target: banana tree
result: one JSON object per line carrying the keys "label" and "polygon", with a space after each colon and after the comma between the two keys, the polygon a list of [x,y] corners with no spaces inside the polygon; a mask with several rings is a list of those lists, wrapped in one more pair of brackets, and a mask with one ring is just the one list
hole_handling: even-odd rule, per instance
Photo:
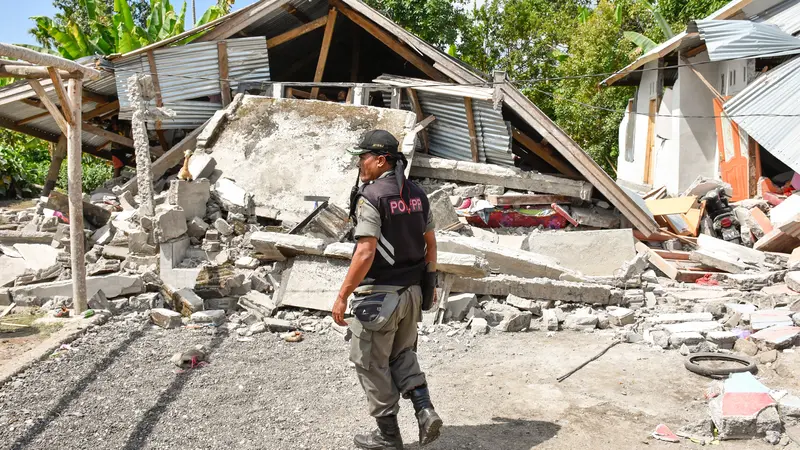
{"label": "banana tree", "polygon": [[[658,10],[657,4],[653,3],[649,0],[638,0],[638,2],[644,5],[652,14],[657,24],[664,34],[667,40],[674,37],[674,33],[665,19]],[[639,32],[625,31],[623,34],[624,38],[630,41],[640,48],[643,53],[647,53],[659,45]]]}

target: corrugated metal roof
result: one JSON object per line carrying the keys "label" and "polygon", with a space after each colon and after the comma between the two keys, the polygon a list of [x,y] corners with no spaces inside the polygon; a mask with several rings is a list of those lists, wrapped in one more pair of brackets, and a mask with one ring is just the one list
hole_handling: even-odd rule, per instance
{"label": "corrugated metal roof", "polygon": [[[153,51],[163,104],[179,113],[190,113],[193,118],[190,123],[201,124],[212,115],[213,111],[202,120],[194,119],[198,115],[190,112],[191,105],[201,106],[206,115],[208,108],[196,101],[191,103],[187,101],[221,94],[217,42],[203,42],[183,46],[160,49]],[[270,81],[269,61],[265,37],[254,37],[227,40],[230,85],[234,90],[240,81]],[[146,55],[139,55],[132,58],[118,60],[115,64],[117,90],[119,94],[121,118],[130,119],[131,113],[127,92],[127,79],[137,73],[150,73],[150,67]],[[183,119],[177,118],[175,123],[180,123]]]}
{"label": "corrugated metal roof", "polygon": [[696,24],[701,36],[705,41],[710,61],[721,61],[747,58],[781,56],[800,53],[800,39],[796,38],[782,30],[777,25],[753,22],[746,20],[698,20]]}
{"label": "corrugated metal roof", "polygon": [[800,172],[800,109],[800,57],[796,57],[757,78],[741,92],[724,104],[724,111],[755,140],[777,158],[795,171]]}
{"label": "corrugated metal roof", "polygon": [[749,20],[756,22],[764,22],[776,25],[786,32],[793,35],[800,32],[800,0],[787,0],[759,14],[750,17]]}

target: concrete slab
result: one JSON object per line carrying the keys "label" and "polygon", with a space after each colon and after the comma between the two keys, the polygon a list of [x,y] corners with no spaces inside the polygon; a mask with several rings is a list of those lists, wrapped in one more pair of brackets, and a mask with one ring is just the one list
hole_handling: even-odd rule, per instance
{"label": "concrete slab", "polygon": [[430,204],[431,213],[433,218],[436,231],[446,229],[458,223],[459,223],[459,218],[452,205],[448,193],[444,190],[440,189],[428,195],[428,199]]}
{"label": "concrete slab", "polygon": [[[284,219],[299,222],[313,210],[313,203],[303,201],[304,195],[329,196],[333,204],[346,209],[349,204],[349,193],[356,175],[356,159],[343,150],[356,145],[366,131],[377,128],[388,130],[402,143],[408,129],[416,122],[415,115],[407,111],[324,102],[244,96],[242,103],[210,149],[219,169],[227,176],[234,176],[238,185],[254,195],[255,204],[280,210]],[[286,158],[286,150],[291,149],[292,158]]]}
{"label": "concrete slab", "polygon": [[279,306],[287,306],[324,311],[330,311],[337,296],[340,286],[346,275],[350,263],[344,260],[330,259],[317,256],[299,256],[291,260],[289,267],[282,273],[280,289],[276,301]]}
{"label": "concrete slab", "polygon": [[800,327],[792,326],[775,326],[773,327],[767,328],[750,335],[749,339],[762,345],[770,349],[780,349],[790,347],[793,345],[798,335],[800,335]]}
{"label": "concrete slab", "polygon": [[351,259],[355,248],[355,243],[334,243],[327,245],[322,255],[330,258]]}
{"label": "concrete slab", "polygon": [[208,178],[216,167],[216,160],[208,154],[196,153],[191,156],[188,169],[194,180],[198,180],[202,178]]}
{"label": "concrete slab", "polygon": [[[144,283],[140,276],[131,276],[125,275],[113,274],[93,277],[87,277],[87,296],[92,297],[98,290],[102,290],[109,299],[125,295],[134,295],[144,293]],[[10,290],[12,297],[23,296],[30,296],[42,298],[46,297],[63,296],[72,297],[72,280],[66,280],[11,288]]]}
{"label": "concrete slab", "polygon": [[648,317],[646,320],[647,323],[658,324],[668,324],[688,322],[701,322],[705,321],[708,322],[713,320],[713,315],[709,312],[704,312],[700,313],[672,313],[660,314],[656,316]]}
{"label": "concrete slab", "polygon": [[723,394],[713,399],[709,404],[712,419],[722,439],[753,438],[762,436],[768,431],[781,431],[781,425],[775,403],[769,393],[769,389],[758,381],[750,372],[732,374],[724,381]]}
{"label": "concrete slab", "polygon": [[750,314],[750,320],[751,328],[756,331],[775,326],[793,326],[794,324],[791,316],[795,313],[793,311],[786,309],[768,309],[766,310],[759,310]]}
{"label": "concrete slab", "polygon": [[250,242],[253,246],[256,252],[260,253],[268,259],[279,261],[286,259],[284,258],[300,255],[322,255],[326,246],[324,241],[321,239],[283,233],[265,232],[256,232],[251,235]]}
{"label": "concrete slab", "polygon": [[512,276],[502,275],[483,278],[474,278],[456,277],[452,288],[453,292],[468,292],[480,295],[505,296],[512,294],[525,298],[559,301],[571,303],[601,304],[603,305],[615,303],[622,299],[612,295],[613,288],[605,285],[594,285],[563,281],[559,281],[543,278],[521,278]]}
{"label": "concrete slab", "polygon": [[26,261],[22,258],[14,258],[4,255],[0,255],[0,287],[9,286],[13,286],[16,278],[24,273],[26,268]]}
{"label": "concrete slab", "polygon": [[711,331],[716,331],[721,329],[722,325],[716,322],[710,321],[705,322],[688,322],[673,324],[669,324],[663,325],[663,329],[670,333],[689,332],[697,332],[704,335]]}
{"label": "concrete slab", "polygon": [[544,277],[554,279],[558,279],[560,275],[571,271],[562,266],[553,258],[528,251],[511,249],[484,241],[480,239],[451,234],[437,233],[437,249],[441,251],[475,255],[485,257],[493,272],[522,277]]}
{"label": "concrete slab", "polygon": [[41,244],[15,244],[13,247],[23,258],[27,267],[33,270],[40,270],[49,268],[56,264],[59,251],[49,245]]}
{"label": "concrete slab", "polygon": [[[229,176],[218,179],[214,186],[213,196],[222,206],[226,210],[233,213],[247,216],[255,214],[255,205],[253,201],[253,195],[246,189],[241,186]],[[228,173],[237,175],[249,172],[240,170]]]}
{"label": "concrete slab", "polygon": [[564,267],[581,272],[585,275],[604,276],[610,276],[636,255],[634,247],[635,241],[631,228],[630,229],[607,230],[572,232],[560,231],[535,232],[529,235],[522,244],[522,249],[534,252],[551,258]]}
{"label": "concrete slab", "polygon": [[609,309],[607,312],[611,324],[617,326],[623,326],[633,324],[635,320],[635,313],[633,310],[626,308],[615,308],[613,309]]}
{"label": "concrete slab", "polygon": [[[437,271],[466,277],[479,278],[485,277],[489,275],[489,265],[485,258],[479,256],[438,251],[437,254]],[[323,255],[330,258],[337,258],[351,260],[355,245],[351,243],[334,243],[328,245],[324,250]]]}

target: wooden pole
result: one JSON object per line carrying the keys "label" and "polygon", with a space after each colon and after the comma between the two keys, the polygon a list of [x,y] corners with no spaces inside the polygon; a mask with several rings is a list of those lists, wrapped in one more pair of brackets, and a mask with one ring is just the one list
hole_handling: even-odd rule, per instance
{"label": "wooden pole", "polygon": [[63,161],[67,155],[67,149],[68,145],[66,136],[61,135],[51,156],[51,161],[43,189],[41,195],[43,197],[48,197],[51,191],[55,188]]}
{"label": "wooden pole", "polygon": [[101,78],[102,72],[66,59],[52,55],[40,53],[36,51],[10,44],[0,43],[0,56],[4,56],[29,62],[35,64],[45,66],[49,66],[69,72],[79,72],[89,79],[95,80]]}
{"label": "wooden pole", "polygon": [[[218,57],[218,64],[220,75],[220,87],[222,103],[223,107],[227,107],[232,101],[231,94],[231,88],[229,79],[229,67],[228,60],[227,41],[220,41],[217,43]],[[162,104],[157,106],[163,106]]]}
{"label": "wooden pole", "polygon": [[[335,8],[331,8],[328,13],[326,27],[324,31],[322,43],[314,78],[314,82],[321,82],[323,77],[329,50],[336,21],[337,11]],[[311,91],[311,98],[312,100],[317,98],[319,91],[319,87],[313,87]]]}
{"label": "wooden pole", "polygon": [[472,158],[474,162],[479,162],[478,140],[476,131],[473,108],[472,105],[472,100],[469,96],[464,98],[464,103],[466,114],[468,128],[470,139],[470,146],[471,150]]}
{"label": "wooden pole", "polygon": [[68,184],[70,227],[70,247],[73,290],[73,307],[76,313],[81,313],[87,309],[87,298],[86,277],[83,216],[82,183],[82,171],[81,160],[82,152],[81,129],[82,80],[71,78],[68,82],[69,92],[69,102],[73,105],[71,109],[73,117],[68,127],[67,139],[68,151]]}

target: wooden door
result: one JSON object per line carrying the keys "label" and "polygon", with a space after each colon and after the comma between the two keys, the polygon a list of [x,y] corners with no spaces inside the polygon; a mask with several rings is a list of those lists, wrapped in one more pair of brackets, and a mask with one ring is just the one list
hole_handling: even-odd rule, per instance
{"label": "wooden door", "polygon": [[653,152],[655,136],[655,126],[658,103],[658,99],[651,99],[649,104],[647,136],[644,175],[644,183],[648,185],[652,185],[653,156]]}
{"label": "wooden door", "polygon": [[717,140],[720,162],[720,175],[723,181],[730,184],[733,189],[732,201],[737,201],[749,198],[748,160],[741,152],[741,137],[738,125],[725,115],[720,99],[714,98],[714,104],[715,122],[717,134]]}

